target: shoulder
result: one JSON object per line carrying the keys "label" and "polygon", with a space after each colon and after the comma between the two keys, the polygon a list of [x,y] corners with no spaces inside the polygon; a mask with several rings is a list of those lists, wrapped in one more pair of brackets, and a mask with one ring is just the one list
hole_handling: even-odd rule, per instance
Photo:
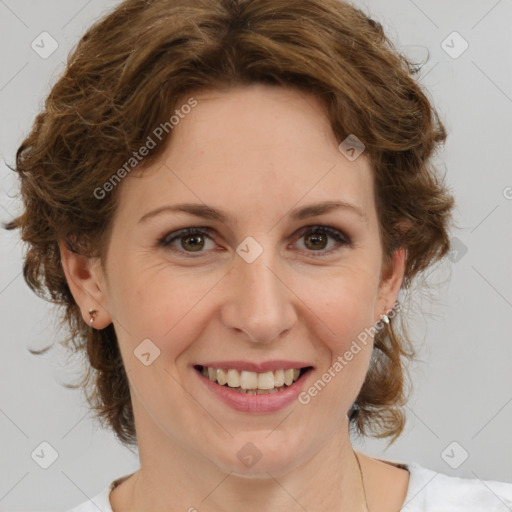
{"label": "shoulder", "polygon": [[404,463],[403,465],[410,473],[408,490],[401,512],[435,512],[439,511],[448,512],[494,512],[506,512],[512,509],[512,484],[508,483],[489,480],[482,480],[478,478],[464,478],[448,475],[428,469],[416,463]]}
{"label": "shoulder", "polygon": [[82,503],[71,509],[69,509],[65,512],[112,512],[112,510],[109,499],[110,492],[112,489],[112,483],[106,487],[98,494],[92,498]]}
{"label": "shoulder", "polygon": [[71,509],[69,509],[65,512],[113,512],[110,502],[110,494],[113,489],[122,482],[131,476],[133,473],[117,478],[108,485],[104,487],[102,491],[92,498],[82,503]]}
{"label": "shoulder", "polygon": [[111,484],[107,486],[98,494],[92,498],[86,501],[71,509],[69,509],[65,512],[112,512],[109,497],[110,493],[114,486],[114,481]]}

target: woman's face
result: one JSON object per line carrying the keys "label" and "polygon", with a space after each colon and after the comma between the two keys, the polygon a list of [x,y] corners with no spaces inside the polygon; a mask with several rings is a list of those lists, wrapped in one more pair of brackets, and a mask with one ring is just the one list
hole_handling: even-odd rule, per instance
{"label": "woman's face", "polygon": [[[222,92],[210,91],[194,96],[198,104],[176,124],[163,158],[139,175],[128,175],[122,183],[103,275],[97,274],[103,316],[114,324],[131,389],[140,450],[156,454],[177,453],[239,475],[281,474],[313,457],[332,443],[336,432],[347,432],[347,413],[364,380],[372,348],[371,337],[366,344],[358,340],[394,305],[403,276],[403,254],[398,252],[393,269],[379,282],[382,259],[370,166],[364,153],[352,162],[340,150],[321,105],[310,95],[276,87],[257,85]],[[260,395],[237,393],[210,381],[196,369],[196,365],[227,369],[238,369],[245,386],[268,387],[271,374],[279,385],[283,369],[313,367],[287,390]],[[338,201],[354,205],[326,210],[311,216],[294,214],[316,204]],[[195,206],[196,211],[220,212],[225,219],[170,210],[183,202]],[[263,377],[240,371],[256,369],[250,363],[270,363]],[[237,374],[230,372],[231,385],[237,384]],[[192,234],[177,233],[184,228],[193,228]],[[307,392],[320,379],[316,392]]]}

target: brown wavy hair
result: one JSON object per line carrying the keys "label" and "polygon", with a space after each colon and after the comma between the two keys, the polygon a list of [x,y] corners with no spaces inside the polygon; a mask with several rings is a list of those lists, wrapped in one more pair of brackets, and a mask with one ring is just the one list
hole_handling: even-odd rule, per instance
{"label": "brown wavy hair", "polygon": [[[125,446],[138,444],[128,383],[113,324],[99,331],[87,326],[70,291],[61,264],[58,240],[66,240],[70,249],[87,256],[104,256],[120,187],[115,188],[100,200],[95,193],[143,145],[156,127],[169,120],[169,113],[179,106],[178,100],[195,92],[258,83],[272,84],[307,92],[321,100],[339,143],[352,133],[362,141],[372,169],[384,264],[389,264],[396,248],[406,247],[407,255],[403,289],[409,288],[413,278],[449,252],[448,228],[454,201],[431,161],[436,146],[445,142],[446,131],[428,97],[414,77],[421,68],[398,51],[377,22],[352,5],[336,0],[126,0],[93,24],[69,56],[67,66],[50,93],[29,134],[17,151],[14,169],[19,175],[24,212],[4,227],[19,228],[27,249],[23,269],[25,280],[34,292],[63,307],[61,320],[70,336],[61,342],[74,353],[85,355],[88,364],[80,384],[66,387],[81,387],[98,420],[112,429]],[[390,324],[375,334],[373,353],[365,381],[349,414],[351,429],[361,435],[391,439],[392,444],[405,426],[404,406],[410,391],[406,362],[416,354],[401,315],[397,314]],[[173,131],[167,130],[158,145],[143,159],[143,167],[157,160]]]}

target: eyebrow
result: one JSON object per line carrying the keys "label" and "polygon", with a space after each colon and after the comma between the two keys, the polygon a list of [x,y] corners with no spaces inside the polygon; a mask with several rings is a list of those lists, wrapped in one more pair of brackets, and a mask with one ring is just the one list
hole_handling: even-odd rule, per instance
{"label": "eyebrow", "polygon": [[[235,218],[220,210],[204,204],[188,203],[181,203],[173,205],[165,205],[149,212],[145,214],[139,219],[138,223],[142,223],[154,217],[163,213],[177,213],[181,212],[190,214],[197,217],[217,221],[226,224],[230,222],[236,223]],[[367,216],[361,208],[345,201],[326,201],[295,209],[290,212],[290,217],[294,220],[302,220],[307,218],[326,214],[338,209],[343,209],[354,212],[367,223]]]}

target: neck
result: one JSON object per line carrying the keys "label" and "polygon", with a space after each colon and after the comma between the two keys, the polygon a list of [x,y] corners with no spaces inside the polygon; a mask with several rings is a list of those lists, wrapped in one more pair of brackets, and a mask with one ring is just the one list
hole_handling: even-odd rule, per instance
{"label": "neck", "polygon": [[[124,492],[125,500],[116,502],[111,498],[114,512],[129,510],[160,512],[168,511],[171,503],[174,510],[207,510],[211,512],[240,509],[249,512],[261,511],[278,512],[283,510],[302,511],[366,511],[365,494],[357,458],[351,446],[347,423],[346,428],[339,431],[322,446],[315,446],[299,460],[295,457],[287,461],[280,459],[279,454],[263,453],[261,458],[250,470],[240,471],[234,463],[229,467],[229,458],[224,457],[220,464],[212,448],[211,458],[207,458],[177,442],[161,430],[139,433],[139,440],[150,440],[139,444],[141,469],[126,483],[130,482]],[[245,446],[245,442],[238,438],[231,441],[231,446]],[[239,450],[233,449],[233,455]],[[149,422],[144,426],[154,425]]]}

